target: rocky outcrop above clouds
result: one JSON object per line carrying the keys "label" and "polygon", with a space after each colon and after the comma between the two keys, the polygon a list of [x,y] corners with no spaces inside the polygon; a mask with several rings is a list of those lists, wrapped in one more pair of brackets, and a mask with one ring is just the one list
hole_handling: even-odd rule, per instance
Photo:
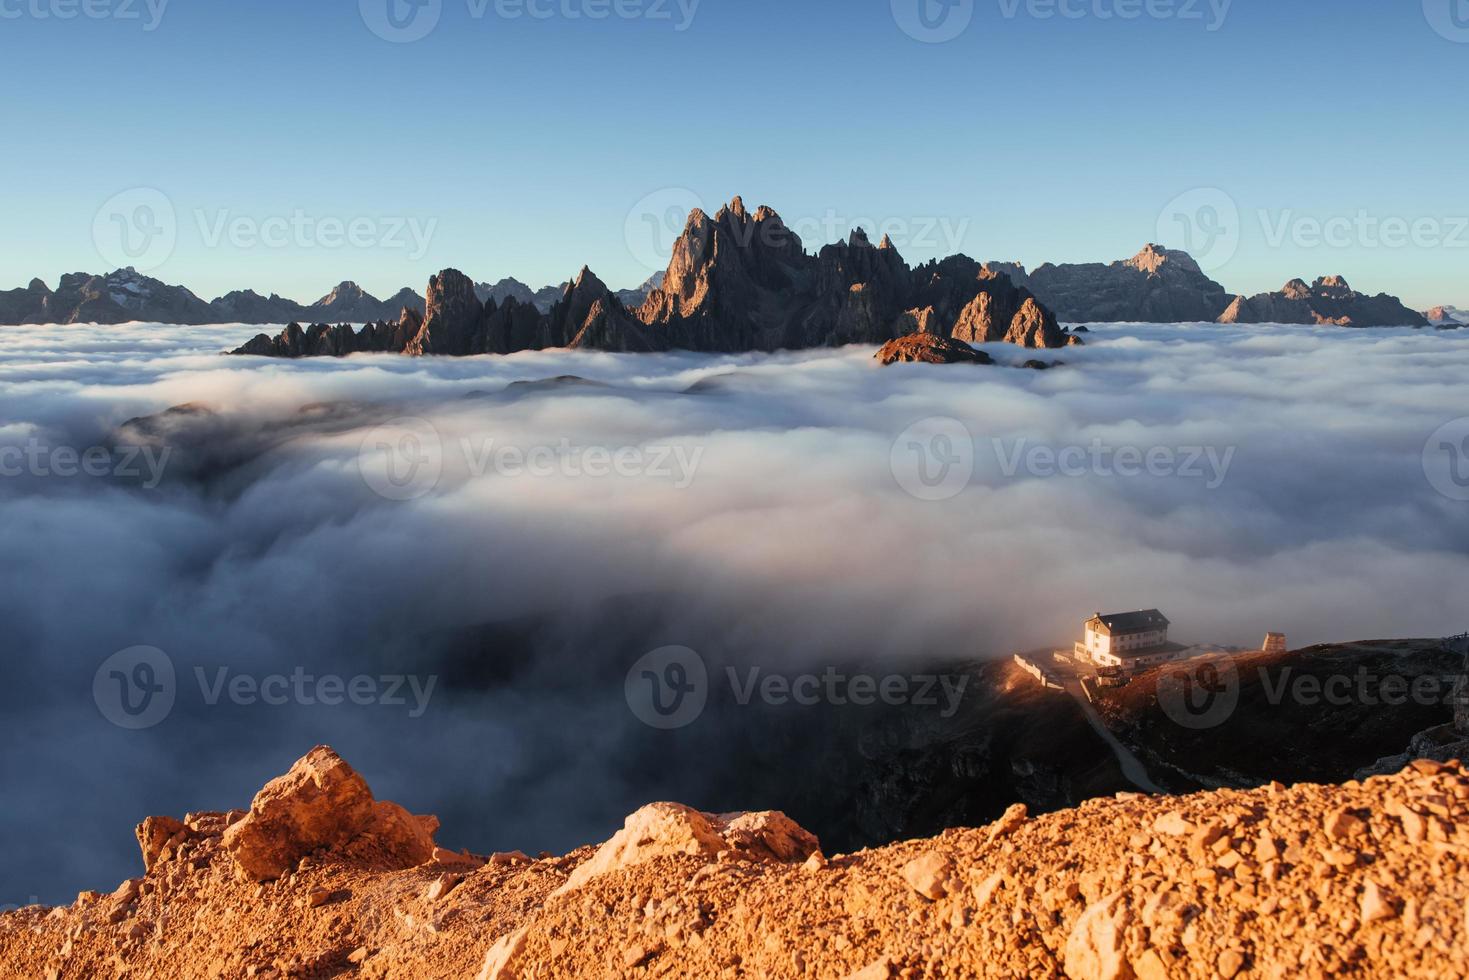
{"label": "rocky outcrop above clouds", "polygon": [[[776,212],[765,206],[750,213],[738,197],[714,216],[695,210],[674,247],[666,275],[648,280],[646,299],[634,309],[586,267],[564,288],[559,299],[544,313],[508,286],[503,301],[495,298],[497,287],[478,286],[457,270],[446,270],[430,280],[422,331],[396,350],[411,355],[462,355],[556,348],[581,348],[621,352],[681,349],[710,352],[768,351],[854,343],[881,344],[915,332],[976,344],[1010,343],[1033,348],[1054,348],[1082,342],[1059,326],[1053,313],[1005,276],[988,274],[974,260],[959,256],[911,269],[887,239],[874,246],[861,229],[812,257]],[[322,346],[256,338],[235,353],[306,357]],[[371,345],[341,337],[324,351],[379,350],[376,331]]]}
{"label": "rocky outcrop above clouds", "polygon": [[1422,314],[1431,325],[1438,326],[1458,326],[1469,325],[1469,312],[1453,306],[1444,305],[1431,308]]}
{"label": "rocky outcrop above clouds", "polygon": [[1356,292],[1340,275],[1317,279],[1310,287],[1301,279],[1290,280],[1280,291],[1248,297],[1236,297],[1218,319],[1219,323],[1234,324],[1275,323],[1305,325],[1330,325],[1350,327],[1425,326],[1429,323],[1423,315],[1404,306],[1397,298],[1384,294],[1369,296]]}
{"label": "rocky outcrop above clouds", "polygon": [[920,332],[886,342],[874,357],[883,366],[899,363],[953,364],[957,363],[992,364],[993,360],[989,355],[972,347],[963,341]]}
{"label": "rocky outcrop above clouds", "polygon": [[961,255],[911,269],[888,238],[874,246],[861,228],[844,241],[823,247],[814,258],[806,253],[799,237],[767,206],[750,213],[738,197],[712,217],[695,210],[676,245],[666,279],[639,310],[639,318],[672,346],[713,351],[768,350],[854,343],[882,344],[916,331],[978,343],[1005,341],[1052,347],[1065,346],[1071,340],[1034,296],[1003,277],[985,274],[977,262]]}
{"label": "rocky outcrop above clouds", "polygon": [[393,977],[773,976],[840,980],[938,976],[1129,980],[1295,976],[1459,976],[1469,935],[1469,770],[1420,760],[1400,772],[1339,786],[1303,784],[1172,797],[1124,793],[1037,818],[1018,805],[992,824],[846,855],[826,855],[813,837],[780,813],[711,814],[665,802],[640,809],[607,843],[560,856],[455,852],[431,845],[432,821],[374,799],[360,776],[328,749],[318,748],[260,791],[248,812],[204,812],[143,822],[144,873],[108,893],[86,892],[63,908],[28,907],[0,914],[0,975],[34,977],[146,976],[155,978],[356,976]]}
{"label": "rocky outcrop above clouds", "polygon": [[1110,263],[1044,264],[1028,274],[1017,263],[988,263],[987,270],[1004,274],[1028,289],[1063,322],[1213,322],[1228,305],[1230,297],[1223,286],[1209,278],[1187,253],[1150,244],[1130,259]]}

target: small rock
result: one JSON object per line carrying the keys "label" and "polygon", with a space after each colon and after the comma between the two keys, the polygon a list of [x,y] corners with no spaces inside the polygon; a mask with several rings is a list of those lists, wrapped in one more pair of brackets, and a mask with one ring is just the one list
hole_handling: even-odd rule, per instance
{"label": "small rock", "polygon": [[892,962],[890,958],[885,956],[875,961],[867,966],[847,976],[844,980],[888,980],[892,975]]}
{"label": "small rock", "polygon": [[1138,980],[1170,980],[1166,965],[1156,950],[1149,949],[1143,953],[1141,957],[1133,963],[1133,968]]}
{"label": "small rock", "polygon": [[363,946],[356,949],[351,952],[348,957],[348,962],[361,965],[369,956],[369,951],[367,947]]}
{"label": "small rock", "polygon": [[1192,826],[1178,811],[1172,811],[1159,817],[1154,821],[1153,828],[1155,832],[1176,837],[1188,834]]}
{"label": "small rock", "polygon": [[1391,894],[1373,881],[1369,880],[1364,889],[1361,900],[1361,922],[1364,926],[1374,922],[1397,917],[1397,912],[1392,902]]}
{"label": "small rock", "polygon": [[513,980],[515,973],[515,965],[518,958],[523,954],[527,940],[528,928],[522,928],[502,937],[494,943],[486,955],[478,980]]}
{"label": "small rock", "polygon": [[909,862],[902,868],[901,875],[913,890],[927,899],[936,901],[948,894],[950,880],[953,875],[953,866],[948,858],[937,852],[930,851]]}
{"label": "small rock", "polygon": [[1123,896],[1119,893],[1103,899],[1089,907],[1078,920],[1066,942],[1064,966],[1067,975],[1074,980],[1126,980],[1133,971],[1129,962],[1123,954],[1123,933],[1127,918],[1127,909],[1122,903]]}
{"label": "small rock", "polygon": [[424,896],[425,900],[431,903],[437,902],[448,895],[462,880],[461,876],[453,874],[446,874],[440,876],[427,887]]}
{"label": "small rock", "polygon": [[1028,818],[1028,807],[1022,803],[1017,803],[1008,808],[999,821],[992,825],[989,831],[988,841],[993,842],[1011,834],[1025,823]]}
{"label": "small rock", "polygon": [[825,869],[828,865],[827,860],[819,850],[813,851],[802,866],[804,871],[811,873]]}
{"label": "small rock", "polygon": [[308,894],[308,905],[313,908],[319,907],[327,903],[332,897],[333,893],[331,889],[325,888],[314,888]]}
{"label": "small rock", "polygon": [[1220,954],[1216,964],[1219,976],[1224,980],[1232,980],[1244,966],[1245,958],[1238,950],[1229,949]]}
{"label": "small rock", "polygon": [[657,949],[641,945],[634,945],[625,952],[623,958],[623,965],[625,969],[632,969],[642,966],[654,958],[657,954]]}
{"label": "small rock", "polygon": [[1332,812],[1325,821],[1325,831],[1332,840],[1345,840],[1357,835],[1366,830],[1366,824],[1347,809],[1341,809]]}

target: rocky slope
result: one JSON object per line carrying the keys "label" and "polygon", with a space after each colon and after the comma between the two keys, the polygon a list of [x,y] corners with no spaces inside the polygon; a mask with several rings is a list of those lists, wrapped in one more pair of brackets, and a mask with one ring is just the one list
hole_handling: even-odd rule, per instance
{"label": "rocky slope", "polygon": [[1384,294],[1370,296],[1355,292],[1341,276],[1319,278],[1309,287],[1300,279],[1291,280],[1279,292],[1262,294],[1247,298],[1237,296],[1217,320],[1221,323],[1271,323],[1357,327],[1426,326],[1429,322],[1423,315],[1404,306],[1397,298]]}
{"label": "rocky slope", "polygon": [[1461,765],[1420,762],[1397,774],[1339,786],[1274,784],[1252,791],[1221,790],[1182,798],[1123,794],[1034,819],[1018,805],[993,824],[847,855],[824,855],[817,840],[779,813],[708,814],[666,802],[639,809],[607,843],[561,855],[453,853],[433,844],[436,821],[374,798],[363,779],[329,749],[320,746],[259,792],[248,809],[150,818],[137,828],[144,873],[107,893],[85,892],[68,908],[26,908],[0,916],[0,973],[51,980],[112,976],[171,978],[408,977],[501,980],[560,977],[812,977],[833,980],[938,977],[1067,977],[1083,980],[1243,977],[1439,977],[1460,975],[1469,947],[1469,774]]}

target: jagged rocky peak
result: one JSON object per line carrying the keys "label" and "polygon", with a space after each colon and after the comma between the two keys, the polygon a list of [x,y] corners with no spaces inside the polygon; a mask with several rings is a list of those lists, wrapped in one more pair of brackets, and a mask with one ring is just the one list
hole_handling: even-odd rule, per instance
{"label": "jagged rocky peak", "polygon": [[1302,279],[1294,278],[1285,284],[1282,288],[1281,293],[1285,298],[1295,300],[1303,300],[1309,297],[1311,293],[1311,289]]}
{"label": "jagged rocky peak", "polygon": [[1357,295],[1342,275],[1332,275],[1318,278],[1312,287],[1313,291],[1325,295],[1341,298],[1345,298]]}
{"label": "jagged rocky peak", "polygon": [[322,306],[329,306],[344,302],[354,302],[367,298],[368,294],[357,284],[349,280],[344,280],[335,287],[325,296],[318,300],[315,305]]}
{"label": "jagged rocky peak", "polygon": [[449,268],[430,278],[427,292],[424,322],[419,335],[410,342],[405,352],[411,355],[442,354],[461,356],[470,354],[480,329],[485,307],[477,298],[473,281],[459,270]]}
{"label": "jagged rocky peak", "polygon": [[1196,261],[1185,251],[1168,249],[1153,243],[1149,243],[1127,263],[1138,270],[1151,275],[1158,274],[1166,265],[1173,264],[1190,273],[1201,274],[1201,270]]}

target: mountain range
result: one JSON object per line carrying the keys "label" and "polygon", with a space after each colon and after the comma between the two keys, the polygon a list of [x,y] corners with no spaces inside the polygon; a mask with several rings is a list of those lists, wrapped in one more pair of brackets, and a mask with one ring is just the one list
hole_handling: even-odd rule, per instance
{"label": "mountain range", "polygon": [[[1469,315],[1445,306],[1419,314],[1392,296],[1357,294],[1341,276],[1322,277],[1311,285],[1294,278],[1277,292],[1240,297],[1207,276],[1189,254],[1150,243],[1132,258],[1109,263],[1044,264],[1030,271],[1017,262],[978,263],[960,254],[910,269],[887,239],[874,248],[861,230],[811,256],[773,210],[763,207],[751,214],[738,197],[713,217],[696,210],[676,246],[669,268],[636,288],[612,291],[602,315],[612,319],[582,338],[588,344],[610,330],[605,342],[634,349],[684,345],[700,351],[894,340],[894,329],[954,336],[973,333],[973,324],[959,324],[964,305],[982,293],[997,294],[998,287],[976,288],[972,282],[1006,278],[1057,322],[1189,322],[1314,324],[1358,327],[1451,325],[1469,320]],[[424,316],[430,301],[407,288],[382,301],[346,281],[310,305],[245,289],[206,302],[184,287],[165,284],[127,268],[102,276],[79,273],[64,275],[54,292],[41,281],[0,293],[0,324],[146,321],[185,324],[241,323],[382,324],[401,322],[405,310]],[[573,290],[590,313],[591,300],[575,281],[535,289],[511,277],[494,282],[469,282],[473,300],[499,317],[526,320],[517,329],[573,342],[582,330],[561,336],[567,325],[529,327],[529,312],[502,313],[507,303],[548,319]],[[508,334],[484,342],[491,348],[519,343]]]}
{"label": "mountain range", "polygon": [[37,278],[24,288],[0,292],[0,324],[54,323],[88,323],[111,324],[134,321],[195,325],[230,323],[283,323],[301,320],[317,320],[366,322],[397,316],[404,307],[423,311],[424,299],[407,286],[386,300],[377,300],[354,282],[344,281],[315,303],[303,304],[272,294],[266,298],[252,290],[234,291],[207,303],[185,287],[170,285],[139,273],[129,266],[103,276],[81,273],[63,275],[55,291]]}
{"label": "mountain range", "polygon": [[395,323],[380,321],[361,328],[291,325],[276,338],[261,334],[234,353],[286,357],[337,355],[363,351],[463,355],[564,347],[620,351],[689,350],[719,352],[792,349],[854,343],[880,344],[913,333],[928,333],[970,344],[1003,341],[1033,348],[1054,348],[1079,343],[1030,292],[962,255],[910,268],[887,238],[875,246],[861,229],[812,256],[774,210],[764,206],[751,213],[738,196],[713,216],[694,210],[673,249],[669,268],[640,304],[632,308],[587,268],[562,289],[560,298],[545,311],[511,286],[478,286],[458,270],[448,269],[430,279],[424,316],[405,308]]}

